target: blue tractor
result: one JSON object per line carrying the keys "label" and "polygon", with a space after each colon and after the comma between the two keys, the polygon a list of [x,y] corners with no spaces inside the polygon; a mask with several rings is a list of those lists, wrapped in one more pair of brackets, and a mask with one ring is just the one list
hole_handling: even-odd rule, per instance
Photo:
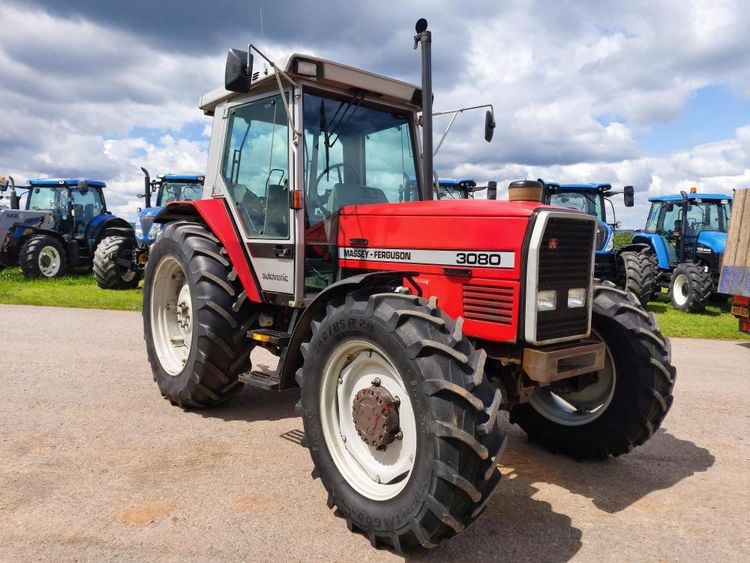
{"label": "blue tractor", "polygon": [[[115,236],[134,242],[134,230],[128,222],[115,216],[107,210],[103,190],[106,186],[103,181],[70,179],[37,179],[28,181],[24,210],[18,210],[20,198],[15,192],[15,187],[4,185],[4,191],[10,190],[11,207],[17,210],[12,213],[5,212],[5,216],[17,215],[17,221],[4,229],[0,229],[0,266],[19,265],[25,277],[53,278],[61,276],[70,268],[91,266],[96,252],[106,239]],[[132,282],[127,277],[118,279],[118,283],[126,285]],[[33,216],[42,216],[42,220],[35,222]]]}
{"label": "blue tractor", "polygon": [[633,243],[648,246],[650,259],[657,269],[657,286],[668,288],[672,304],[676,309],[688,312],[699,312],[703,310],[710,296],[716,293],[731,212],[732,197],[725,194],[698,193],[695,187],[690,192],[649,198],[651,205],[645,229],[634,234]]}
{"label": "blue tractor", "polygon": [[[135,284],[142,278],[144,268],[147,261],[151,244],[155,241],[161,227],[161,223],[155,223],[154,219],[165,205],[173,201],[183,201],[201,199],[203,190],[204,176],[184,174],[165,174],[152,179],[146,168],[141,168],[144,174],[144,192],[137,196],[145,199],[145,207],[138,211],[135,224],[135,238],[132,245],[127,241],[114,237],[101,245],[99,253],[95,256],[93,272],[99,286],[104,289],[118,289],[122,287],[117,283],[118,272],[131,272],[136,279]],[[152,205],[152,195],[155,195],[155,205]]]}
{"label": "blue tractor", "polygon": [[[570,208],[592,215],[598,218],[595,258],[595,276],[600,279],[610,281],[634,294],[643,305],[648,302],[657,288],[656,281],[656,268],[653,262],[647,245],[640,243],[633,243],[618,249],[614,249],[614,234],[617,223],[614,204],[610,197],[622,194],[625,207],[634,206],[634,188],[626,185],[622,191],[613,191],[611,184],[597,183],[579,183],[571,184],[545,183],[540,181],[543,186],[543,203]],[[611,222],[607,220],[607,203],[610,207],[612,212]]]}

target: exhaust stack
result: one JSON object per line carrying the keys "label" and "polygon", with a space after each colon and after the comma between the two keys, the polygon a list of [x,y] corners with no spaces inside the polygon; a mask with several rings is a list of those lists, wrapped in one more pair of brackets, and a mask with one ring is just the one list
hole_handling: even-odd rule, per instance
{"label": "exhaust stack", "polygon": [[428,23],[426,19],[420,18],[416,23],[415,29],[417,33],[414,38],[414,48],[421,44],[422,80],[422,114],[421,118],[422,132],[422,162],[421,178],[422,200],[433,200],[433,165],[432,90],[431,47],[431,32],[427,30]]}

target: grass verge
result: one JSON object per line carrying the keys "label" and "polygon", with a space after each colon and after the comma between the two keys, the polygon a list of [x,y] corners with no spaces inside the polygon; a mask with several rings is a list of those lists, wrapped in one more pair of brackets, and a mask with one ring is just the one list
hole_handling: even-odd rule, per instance
{"label": "grass verge", "polygon": [[99,288],[90,271],[75,273],[53,279],[26,279],[17,268],[8,268],[0,272],[0,303],[83,308],[141,311],[142,294],[141,289],[125,290],[104,290]]}
{"label": "grass verge", "polygon": [[[61,278],[49,280],[44,279],[30,280],[25,279],[17,268],[10,268],[0,272],[0,303],[139,311],[142,306],[142,289],[116,291],[112,290],[103,290],[98,287],[90,272],[70,274]],[[715,339],[750,339],[750,335],[739,333],[737,319],[728,313],[730,307],[729,303],[711,303],[703,314],[688,314],[673,309],[665,292],[647,306],[656,316],[663,334],[672,337],[685,337]]]}

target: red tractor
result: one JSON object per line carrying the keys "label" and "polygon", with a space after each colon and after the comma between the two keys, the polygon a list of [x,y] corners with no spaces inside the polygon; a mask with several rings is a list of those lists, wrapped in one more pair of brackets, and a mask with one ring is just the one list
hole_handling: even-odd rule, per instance
{"label": "red tractor", "polygon": [[[374,544],[399,550],[433,545],[460,532],[481,514],[501,476],[496,465],[506,439],[497,419],[501,408],[542,446],[581,459],[600,459],[629,452],[652,436],[671,406],[674,377],[668,342],[634,296],[609,285],[596,285],[592,276],[596,225],[594,217],[529,201],[433,200],[430,33],[421,19],[415,39],[423,54],[423,88],[333,62],[296,54],[277,66],[250,45],[247,52],[230,50],[227,61],[225,88],[203,95],[200,108],[214,119],[203,200],[170,203],[155,220],[165,225],[151,251],[145,275],[143,319],[149,360],[162,395],[186,410],[211,407],[233,396],[244,384],[270,389],[301,388],[300,412],[314,468],[328,494],[328,504]],[[279,356],[276,372],[252,370],[249,353],[258,345]],[[253,69],[253,50],[265,59],[265,70]]]}

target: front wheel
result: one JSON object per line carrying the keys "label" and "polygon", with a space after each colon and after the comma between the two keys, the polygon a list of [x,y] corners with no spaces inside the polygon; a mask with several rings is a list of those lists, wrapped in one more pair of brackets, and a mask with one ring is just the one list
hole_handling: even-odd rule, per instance
{"label": "front wheel", "polygon": [[67,264],[65,251],[61,242],[52,236],[42,234],[38,234],[29,238],[22,246],[19,262],[23,275],[29,278],[53,278],[62,276],[65,272]]}
{"label": "front wheel", "polygon": [[707,269],[699,264],[691,262],[685,262],[677,266],[673,272],[670,284],[670,296],[673,307],[681,311],[695,313],[703,311],[711,294],[712,279]]}
{"label": "front wheel", "polygon": [[155,379],[163,396],[182,408],[205,408],[222,402],[238,391],[242,385],[238,378],[240,373],[249,369],[251,347],[245,333],[254,323],[255,315],[247,300],[240,298],[242,287],[233,268],[216,238],[202,225],[185,222],[174,222],[166,226],[153,246],[146,269],[143,293],[143,320],[148,359]]}
{"label": "front wheel", "polygon": [[622,288],[634,294],[641,304],[645,305],[652,299],[656,286],[656,272],[647,252],[623,251],[618,255],[619,281],[618,285]]}
{"label": "front wheel", "polygon": [[500,477],[495,463],[505,439],[496,422],[502,394],[491,387],[484,374],[485,353],[476,350],[462,332],[461,325],[440,311],[434,303],[412,295],[361,290],[329,305],[326,315],[313,323],[311,339],[302,346],[304,364],[297,374],[305,432],[316,472],[327,491],[329,508],[337,507],[351,529],[364,532],[374,546],[389,546],[400,552],[416,546],[430,547],[462,530],[480,515]]}
{"label": "front wheel", "polygon": [[605,343],[605,368],[600,371],[535,389],[528,403],[514,407],[511,412],[511,421],[519,424],[530,438],[552,451],[563,453],[578,459],[601,459],[626,453],[649,439],[660,425],[672,404],[672,392],[676,372],[670,361],[669,341],[660,332],[653,316],[639,305],[633,295],[609,285],[594,287],[592,335]]}
{"label": "front wheel", "polygon": [[96,248],[93,263],[93,275],[101,289],[132,289],[137,287],[143,273],[133,264],[133,253],[135,241],[132,237],[120,236],[108,236],[101,240]]}

